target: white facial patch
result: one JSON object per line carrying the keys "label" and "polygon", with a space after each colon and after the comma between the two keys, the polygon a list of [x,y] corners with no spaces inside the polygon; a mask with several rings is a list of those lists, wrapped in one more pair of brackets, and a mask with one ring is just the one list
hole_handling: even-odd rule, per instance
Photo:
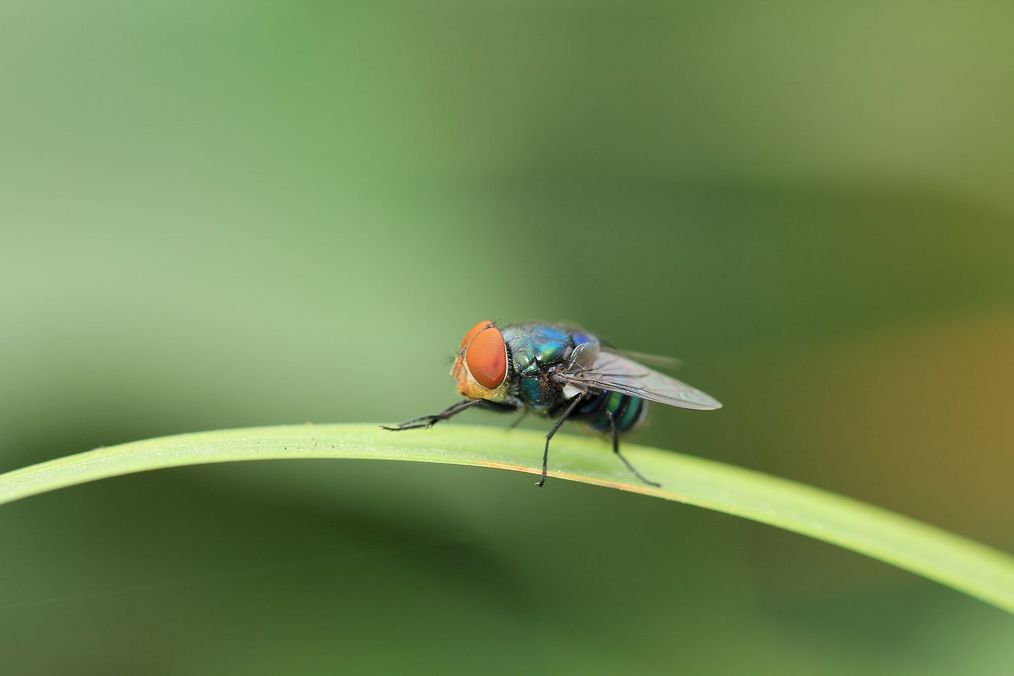
{"label": "white facial patch", "polygon": [[582,393],[580,389],[579,391],[574,385],[567,383],[563,388],[563,394],[566,399],[571,399],[577,396]]}

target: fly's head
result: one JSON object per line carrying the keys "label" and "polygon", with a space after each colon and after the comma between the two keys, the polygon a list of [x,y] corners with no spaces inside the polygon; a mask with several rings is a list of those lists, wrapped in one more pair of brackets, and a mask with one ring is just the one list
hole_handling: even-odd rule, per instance
{"label": "fly's head", "polygon": [[507,396],[507,369],[508,365],[507,348],[503,335],[494,322],[486,320],[478,323],[472,327],[461,341],[458,352],[451,370],[451,375],[456,382],[458,392],[467,398],[494,401],[504,401]]}

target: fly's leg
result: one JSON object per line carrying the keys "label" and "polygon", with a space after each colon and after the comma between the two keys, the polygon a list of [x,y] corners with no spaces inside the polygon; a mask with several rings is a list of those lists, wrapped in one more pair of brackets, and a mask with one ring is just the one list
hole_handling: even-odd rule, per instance
{"label": "fly's leg", "polygon": [[577,394],[570,402],[567,408],[555,422],[553,426],[547,434],[542,464],[542,468],[540,480],[536,484],[539,488],[543,487],[547,477],[548,453],[550,440],[566,420],[574,411],[578,405],[583,400],[584,394]]}
{"label": "fly's leg", "polygon": [[615,424],[614,417],[611,411],[607,410],[606,413],[609,421],[612,441],[613,451],[622,461],[626,466],[639,480],[648,485],[655,487],[661,487],[661,484],[647,479],[621,454],[619,446],[619,439]]}
{"label": "fly's leg", "polygon": [[446,420],[480,403],[481,400],[474,399],[468,399],[457,402],[440,413],[422,416],[403,422],[397,425],[391,426],[382,425],[381,428],[392,431],[400,431],[423,428],[429,428],[441,421]]}
{"label": "fly's leg", "polygon": [[527,407],[523,407],[520,415],[508,426],[507,430],[512,430],[518,426],[527,416],[529,410]]}

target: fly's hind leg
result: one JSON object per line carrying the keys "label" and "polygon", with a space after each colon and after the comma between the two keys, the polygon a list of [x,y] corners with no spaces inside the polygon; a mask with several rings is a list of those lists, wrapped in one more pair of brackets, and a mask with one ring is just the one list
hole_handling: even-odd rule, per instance
{"label": "fly's hind leg", "polygon": [[607,410],[606,413],[609,421],[612,441],[613,451],[622,461],[626,466],[639,480],[648,485],[655,487],[661,487],[661,484],[647,479],[632,465],[620,451],[618,434],[615,423],[614,417],[611,411]]}
{"label": "fly's hind leg", "polygon": [[441,421],[446,420],[480,403],[481,400],[475,400],[468,399],[457,402],[440,413],[422,416],[403,422],[397,425],[391,426],[382,425],[381,428],[392,431],[401,431],[413,429],[428,428]]}

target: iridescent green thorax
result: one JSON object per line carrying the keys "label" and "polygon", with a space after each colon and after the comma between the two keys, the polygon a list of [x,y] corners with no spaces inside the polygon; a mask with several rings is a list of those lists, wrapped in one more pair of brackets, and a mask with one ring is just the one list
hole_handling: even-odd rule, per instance
{"label": "iridescent green thorax", "polygon": [[561,385],[550,377],[549,369],[555,365],[564,363],[577,345],[589,342],[599,343],[596,338],[582,331],[559,325],[529,323],[501,326],[501,331],[507,345],[510,358],[508,378],[516,379],[516,394],[528,406],[538,411],[545,411],[560,401]]}

